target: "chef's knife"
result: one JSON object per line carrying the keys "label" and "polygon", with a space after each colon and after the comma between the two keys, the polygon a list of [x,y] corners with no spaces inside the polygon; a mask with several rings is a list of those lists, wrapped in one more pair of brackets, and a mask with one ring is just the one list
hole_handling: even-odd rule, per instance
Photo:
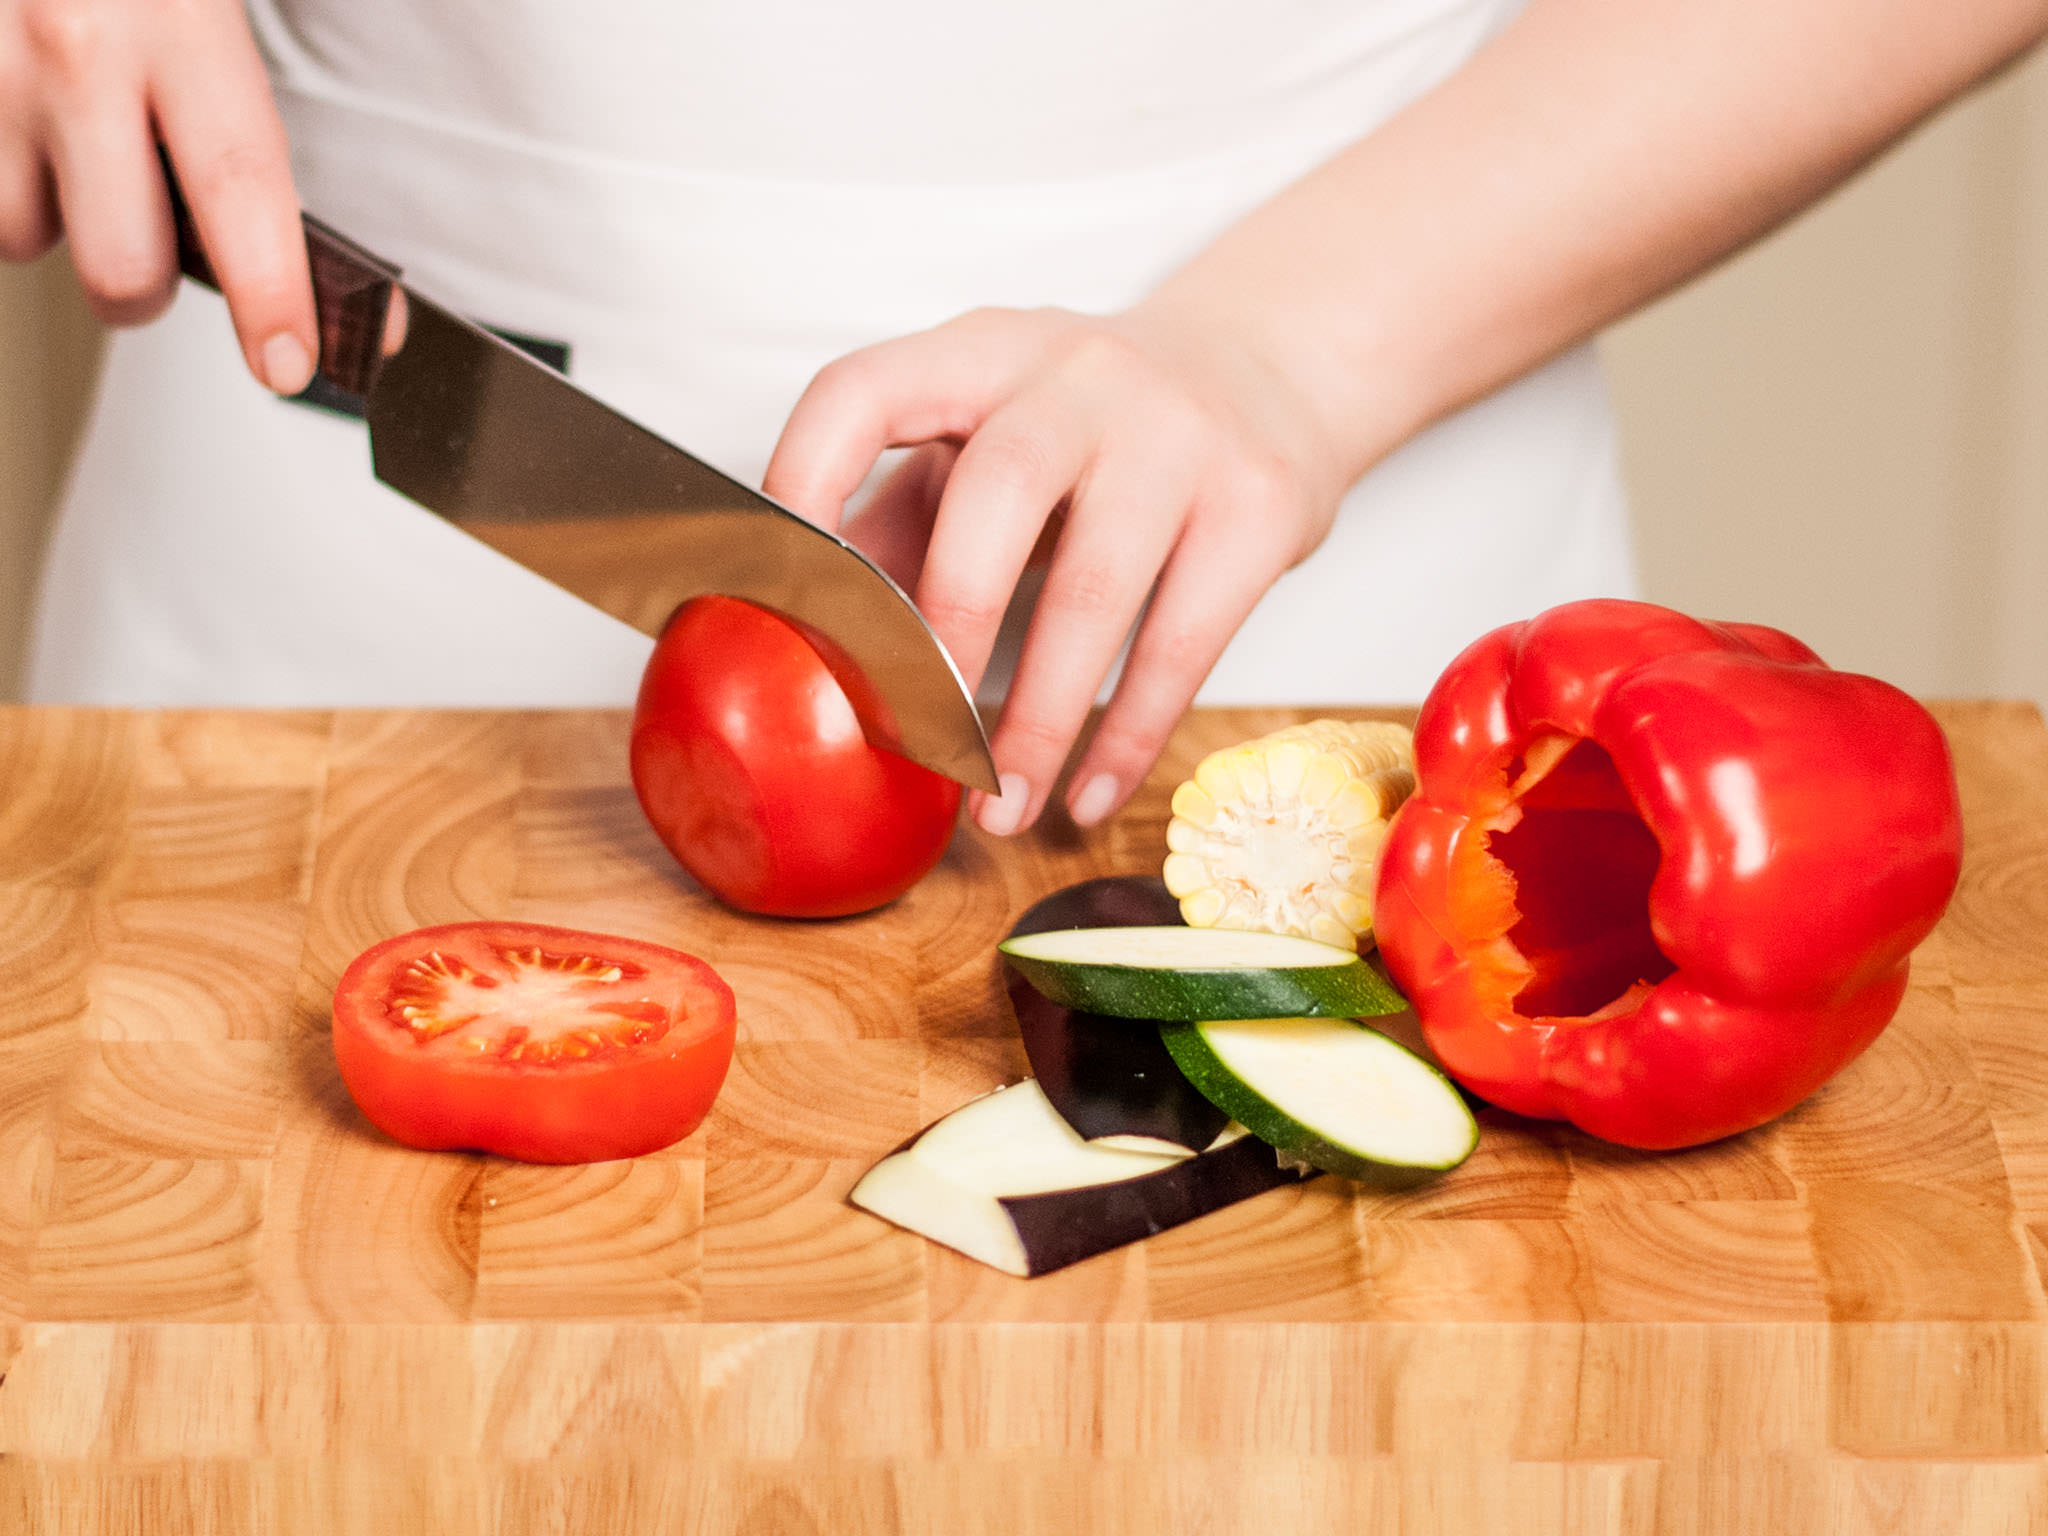
{"label": "chef's knife", "polygon": [[[859,551],[587,395],[558,372],[402,283],[399,269],[307,214],[304,222],[319,319],[319,371],[330,391],[362,398],[377,478],[527,568],[647,635],[657,636],[678,604],[714,592],[744,598],[810,626],[842,650],[878,692],[882,708],[865,710],[862,723],[871,740],[963,783],[994,792],[998,787],[984,728],[957,668],[903,591]],[[193,222],[171,184],[182,272],[217,288]]]}

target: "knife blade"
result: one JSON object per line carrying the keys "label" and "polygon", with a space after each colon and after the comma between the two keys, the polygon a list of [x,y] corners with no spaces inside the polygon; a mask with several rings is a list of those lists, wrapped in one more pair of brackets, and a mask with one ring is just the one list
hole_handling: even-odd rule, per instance
{"label": "knife blade", "polygon": [[[363,400],[375,477],[481,542],[645,635],[657,637],[677,605],[699,595],[724,594],[761,604],[823,634],[873,687],[857,706],[869,740],[965,784],[993,792],[999,787],[983,724],[957,667],[903,590],[858,550],[582,391],[555,370],[402,281],[401,270],[310,215],[303,215],[320,327],[319,373],[331,390]],[[218,289],[197,229],[171,180],[181,271]]]}

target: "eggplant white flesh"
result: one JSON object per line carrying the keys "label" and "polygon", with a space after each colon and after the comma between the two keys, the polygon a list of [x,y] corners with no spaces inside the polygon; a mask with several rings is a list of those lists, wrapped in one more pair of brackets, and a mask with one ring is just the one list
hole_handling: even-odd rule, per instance
{"label": "eggplant white flesh", "polygon": [[[1012,967],[1006,966],[1006,987],[1029,1063],[1046,1098],[1080,1136],[1105,1147],[1195,1153],[1211,1147],[1229,1119],[1186,1080],[1154,1028],[1066,1007],[1042,996]],[[1169,925],[1179,922],[1178,904],[1157,876],[1118,876],[1090,880],[1055,892],[1030,907],[1014,925],[1008,937],[1077,928]]]}
{"label": "eggplant white flesh", "polygon": [[1302,1180],[1304,1172],[1282,1168],[1272,1149],[1229,1126],[1213,1148],[1196,1155],[1167,1155],[1105,1148],[1082,1139],[1052,1107],[1034,1081],[1028,1080],[963,1105],[871,1169],[851,1191],[850,1203],[1000,1270],[1020,1277],[1042,1274],[1127,1244],[1270,1189]]}
{"label": "eggplant white flesh", "polygon": [[911,1144],[906,1154],[963,1186],[991,1196],[1020,1196],[1141,1177],[1181,1159],[1178,1153],[1165,1155],[1100,1148],[1079,1137],[1050,1106],[1035,1080],[1030,1079],[987,1095],[938,1120]]}

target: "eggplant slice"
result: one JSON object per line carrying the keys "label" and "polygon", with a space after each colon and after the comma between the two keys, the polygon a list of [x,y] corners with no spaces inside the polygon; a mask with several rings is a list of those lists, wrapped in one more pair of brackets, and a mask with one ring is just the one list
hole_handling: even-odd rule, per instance
{"label": "eggplant slice", "polygon": [[[1081,1137],[1117,1149],[1195,1153],[1211,1148],[1229,1119],[1185,1079],[1155,1029],[1133,1022],[1068,1008],[1044,998],[1006,962],[1006,987],[1030,1066],[1046,1099]],[[1078,928],[1178,925],[1178,904],[1157,876],[1117,876],[1089,880],[1057,891],[1026,909],[1007,937]]]}
{"label": "eggplant slice", "polygon": [[1026,1080],[964,1104],[870,1169],[850,1193],[849,1203],[1009,1274],[1032,1277],[1123,1246],[1273,1188],[1299,1182],[1312,1173],[1282,1167],[1271,1148],[1235,1128],[1214,1148],[1192,1156],[1118,1150],[1087,1142],[1058,1114],[1033,1080]]}
{"label": "eggplant slice", "polygon": [[1174,1149],[1188,1155],[1208,1148],[1228,1124],[1229,1116],[1194,1089],[1173,1059],[1156,1027],[1070,1009],[1047,1000],[1012,970],[1006,983],[1029,1063],[1047,1099],[1077,1133],[1088,1140],[1133,1150]]}

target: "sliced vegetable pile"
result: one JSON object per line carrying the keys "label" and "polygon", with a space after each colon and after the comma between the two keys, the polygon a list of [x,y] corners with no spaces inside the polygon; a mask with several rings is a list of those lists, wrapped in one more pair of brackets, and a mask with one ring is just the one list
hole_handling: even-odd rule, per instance
{"label": "sliced vegetable pile", "polygon": [[873,1168],[852,1191],[853,1204],[1014,1275],[1041,1275],[1322,1170],[1396,1186],[1429,1177],[1462,1161],[1476,1144],[1477,1127],[1462,1096],[1437,1070],[1356,1018],[1400,1012],[1405,1000],[1354,951],[1291,935],[1172,926],[1177,903],[1160,879],[1116,876],[1065,888],[1028,909],[999,948],[1010,964],[1009,992],[1035,1078],[966,1104]]}
{"label": "sliced vegetable pile", "polygon": [[[1100,1146],[1190,1154],[1208,1148],[1229,1124],[1229,1116],[1197,1091],[1178,1070],[1157,1031],[1132,1028],[1126,1020],[1071,1009],[1044,997],[1013,967],[1006,967],[1007,991],[1029,1062],[1044,1096],[1076,1133]],[[1175,903],[1158,881],[1120,877],[1085,881],[1035,903],[1014,925],[1009,938],[1076,927],[1168,924],[1174,919]]]}

